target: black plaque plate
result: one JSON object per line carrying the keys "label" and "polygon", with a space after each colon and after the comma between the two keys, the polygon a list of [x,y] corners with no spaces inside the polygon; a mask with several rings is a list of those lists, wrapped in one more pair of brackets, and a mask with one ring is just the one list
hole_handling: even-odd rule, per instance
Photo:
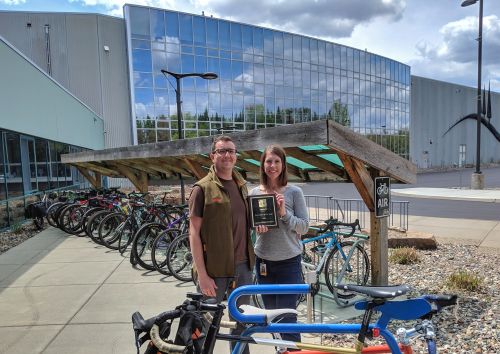
{"label": "black plaque plate", "polygon": [[278,228],[278,217],[276,197],[274,194],[262,194],[260,195],[248,196],[248,199],[250,211],[250,219],[251,227],[254,228],[260,225],[264,225],[270,228]]}

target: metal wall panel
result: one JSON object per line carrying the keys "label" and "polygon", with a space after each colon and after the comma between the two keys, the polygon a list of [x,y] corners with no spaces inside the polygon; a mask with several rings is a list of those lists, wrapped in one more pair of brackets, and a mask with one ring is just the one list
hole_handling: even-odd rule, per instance
{"label": "metal wall panel", "polygon": [[68,14],[66,17],[69,78],[70,87],[70,91],[74,92],[78,92],[78,97],[88,104],[95,112],[102,116],[103,112],[101,94],[99,59],[97,35],[97,15],[75,14]]}
{"label": "metal wall panel", "polygon": [[[459,165],[459,153],[460,145],[466,145],[465,161],[466,166],[475,164],[476,152],[476,120],[469,119],[457,125],[447,133],[446,132],[451,126],[461,118],[476,111],[476,92],[475,88],[414,76],[412,76],[411,101],[411,112],[410,129],[411,133],[410,146],[411,161],[421,168],[447,168]],[[482,126],[481,133],[481,163],[500,163],[500,143],[486,127]],[[500,131],[500,94],[491,92],[493,117],[491,121],[498,131]]]}
{"label": "metal wall panel", "polygon": [[98,16],[98,34],[99,48],[100,70],[103,107],[103,115],[105,118],[105,137],[106,147],[119,147],[133,145],[131,134],[131,118],[129,92],[128,67],[126,43],[125,26],[123,19],[102,16]]}
{"label": "metal wall panel", "polygon": [[[50,26],[50,54],[52,77],[104,119],[105,125],[105,147],[118,147],[132,144],[131,131],[131,121],[125,29],[124,19],[94,14],[14,12],[0,11],[0,35],[2,36],[42,69],[47,71],[47,50],[45,30],[46,23]],[[104,51],[104,45],[110,47],[109,51]]]}

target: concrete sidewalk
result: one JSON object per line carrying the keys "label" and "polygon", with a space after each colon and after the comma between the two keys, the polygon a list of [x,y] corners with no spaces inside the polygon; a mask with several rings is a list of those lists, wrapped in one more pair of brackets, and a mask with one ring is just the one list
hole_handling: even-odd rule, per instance
{"label": "concrete sidewalk", "polygon": [[[476,201],[483,202],[500,203],[500,189],[482,190],[461,189],[455,188],[401,188],[399,189],[392,189],[391,192],[392,195],[418,198],[437,199],[457,200],[468,201]],[[499,213],[499,220],[500,218],[500,211]]]}

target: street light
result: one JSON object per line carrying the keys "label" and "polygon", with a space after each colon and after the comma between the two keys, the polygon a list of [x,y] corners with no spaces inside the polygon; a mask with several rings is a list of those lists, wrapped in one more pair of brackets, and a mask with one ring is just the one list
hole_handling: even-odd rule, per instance
{"label": "street light", "polygon": [[465,7],[473,5],[479,1],[479,26],[478,47],[478,74],[477,97],[477,126],[476,161],[476,168],[475,173],[472,174],[471,183],[471,189],[484,189],[484,177],[480,169],[480,156],[481,134],[481,113],[482,115],[481,106],[481,81],[482,59],[482,34],[483,12],[483,0],[466,0],[462,2],[461,6]]}
{"label": "street light", "polygon": [[[161,71],[165,76],[170,75],[176,79],[176,88],[174,87],[176,94],[177,115],[178,127],[178,139],[183,139],[182,123],[181,94],[180,79],[187,77],[199,77],[208,80],[218,79],[218,75],[214,73],[210,72],[204,73],[177,73],[170,71],[162,69]],[[181,190],[181,203],[184,204],[185,202],[185,194],[184,185],[181,172],[179,175]]]}

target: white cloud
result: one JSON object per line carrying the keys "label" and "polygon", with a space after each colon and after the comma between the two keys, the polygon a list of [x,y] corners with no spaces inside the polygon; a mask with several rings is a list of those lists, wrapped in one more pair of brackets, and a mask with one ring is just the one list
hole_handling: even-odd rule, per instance
{"label": "white cloud", "polygon": [[19,5],[26,3],[26,0],[0,0],[0,4],[1,3],[8,5],[14,6]]}

